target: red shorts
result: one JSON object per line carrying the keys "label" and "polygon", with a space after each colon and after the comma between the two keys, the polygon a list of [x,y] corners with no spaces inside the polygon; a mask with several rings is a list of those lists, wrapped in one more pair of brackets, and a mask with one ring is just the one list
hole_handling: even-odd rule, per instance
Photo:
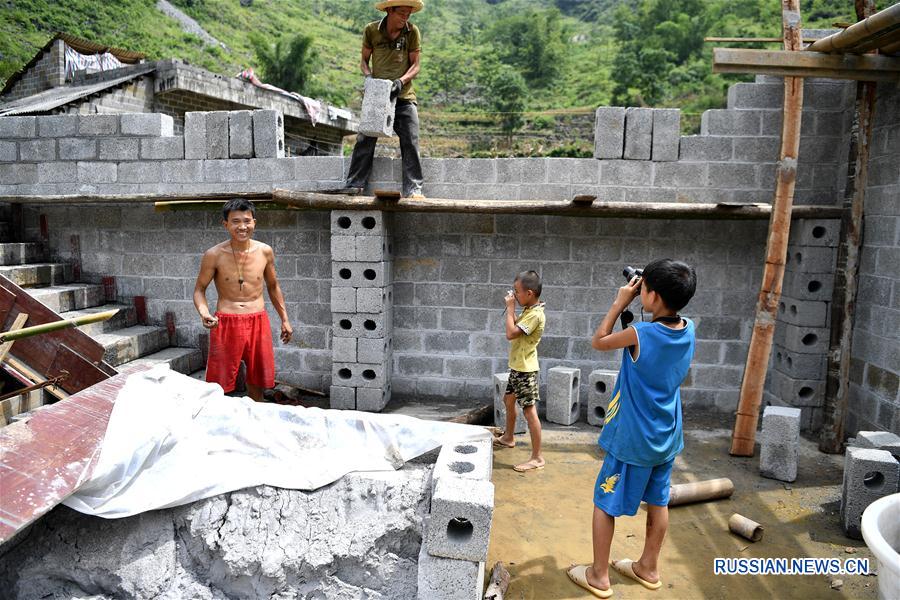
{"label": "red shorts", "polygon": [[224,314],[216,311],[215,315],[219,320],[218,325],[210,330],[210,343],[206,374],[206,381],[220,384],[226,393],[234,390],[237,376],[242,359],[246,364],[246,380],[248,384],[264,388],[274,388],[274,357],[270,323],[266,311],[248,314]]}

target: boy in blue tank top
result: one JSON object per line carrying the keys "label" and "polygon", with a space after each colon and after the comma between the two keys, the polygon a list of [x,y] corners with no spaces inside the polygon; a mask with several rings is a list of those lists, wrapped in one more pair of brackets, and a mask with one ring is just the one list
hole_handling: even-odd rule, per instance
{"label": "boy in blue tank top", "polygon": [[[683,449],[682,417],[679,387],[687,374],[694,351],[694,323],[676,314],[691,300],[696,288],[696,275],[693,268],[682,262],[662,258],[647,265],[641,277],[636,277],[618,291],[617,297],[592,338],[592,347],[603,352],[623,348],[622,363],[598,443],[607,452],[595,485],[592,526],[593,564],[572,566],[567,573],[575,583],[601,599],[612,596],[608,567],[654,591],[661,587],[658,569],[658,559],[667,528],[670,475],[675,456]],[[609,557],[616,516],[636,514],[641,500],[647,503],[646,537],[642,556],[636,561],[624,559],[610,561]],[[652,322],[639,322],[616,333],[612,333],[615,322],[638,294],[644,310],[652,313]]]}

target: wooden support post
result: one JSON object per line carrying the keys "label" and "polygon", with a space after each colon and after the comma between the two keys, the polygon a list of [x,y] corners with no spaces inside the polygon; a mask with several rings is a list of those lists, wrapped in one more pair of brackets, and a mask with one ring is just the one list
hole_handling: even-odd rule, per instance
{"label": "wooden support post", "polygon": [[[766,259],[756,311],[756,316],[740,392],[740,398],[733,433],[730,454],[740,456],[752,456],[754,452],[755,438],[759,412],[771,350],[778,305],[781,295],[797,169],[803,100],[803,78],[786,77],[784,81],[784,113],[780,157],[776,173],[776,186],[767,240]],[[782,0],[783,30],[785,50],[801,51],[799,0]]]}
{"label": "wooden support post", "polygon": [[[858,287],[858,274],[863,232],[864,201],[868,178],[867,171],[876,104],[876,83],[862,82],[857,84],[855,119],[852,132],[839,245],[831,308],[831,332],[828,359],[825,400],[823,410],[823,426],[820,434],[819,450],[829,453],[838,453],[842,451],[845,432],[844,428],[849,394],[849,377],[855,304]],[[856,4],[858,19],[863,20],[875,11],[874,0],[858,0]]]}

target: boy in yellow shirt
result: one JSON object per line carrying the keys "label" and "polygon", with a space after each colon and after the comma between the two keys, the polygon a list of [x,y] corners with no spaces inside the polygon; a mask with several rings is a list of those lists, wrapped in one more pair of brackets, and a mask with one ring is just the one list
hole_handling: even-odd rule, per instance
{"label": "boy in yellow shirt", "polygon": [[[521,406],[530,431],[532,446],[532,454],[529,460],[512,468],[520,472],[542,469],[546,463],[541,454],[541,428],[536,405],[539,399],[538,381],[539,367],[537,350],[545,325],[544,303],[540,301],[542,286],[539,275],[534,271],[525,271],[518,274],[514,282],[514,289],[505,297],[506,307],[505,327],[507,339],[511,341],[509,356],[509,377],[504,399],[506,410],[506,427],[503,434],[494,439],[495,446],[513,448],[515,443],[516,402]],[[517,320],[515,313],[516,301],[523,309]]]}

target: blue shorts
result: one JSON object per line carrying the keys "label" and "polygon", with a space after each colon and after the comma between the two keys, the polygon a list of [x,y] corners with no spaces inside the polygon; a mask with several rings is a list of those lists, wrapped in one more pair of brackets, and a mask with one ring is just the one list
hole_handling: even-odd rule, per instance
{"label": "blue shorts", "polygon": [[665,506],[669,503],[670,477],[674,459],[662,464],[651,467],[645,467],[625,463],[608,453],[604,460],[595,485],[594,496],[594,505],[612,517],[627,515],[632,516],[636,514],[642,500],[652,505]]}

